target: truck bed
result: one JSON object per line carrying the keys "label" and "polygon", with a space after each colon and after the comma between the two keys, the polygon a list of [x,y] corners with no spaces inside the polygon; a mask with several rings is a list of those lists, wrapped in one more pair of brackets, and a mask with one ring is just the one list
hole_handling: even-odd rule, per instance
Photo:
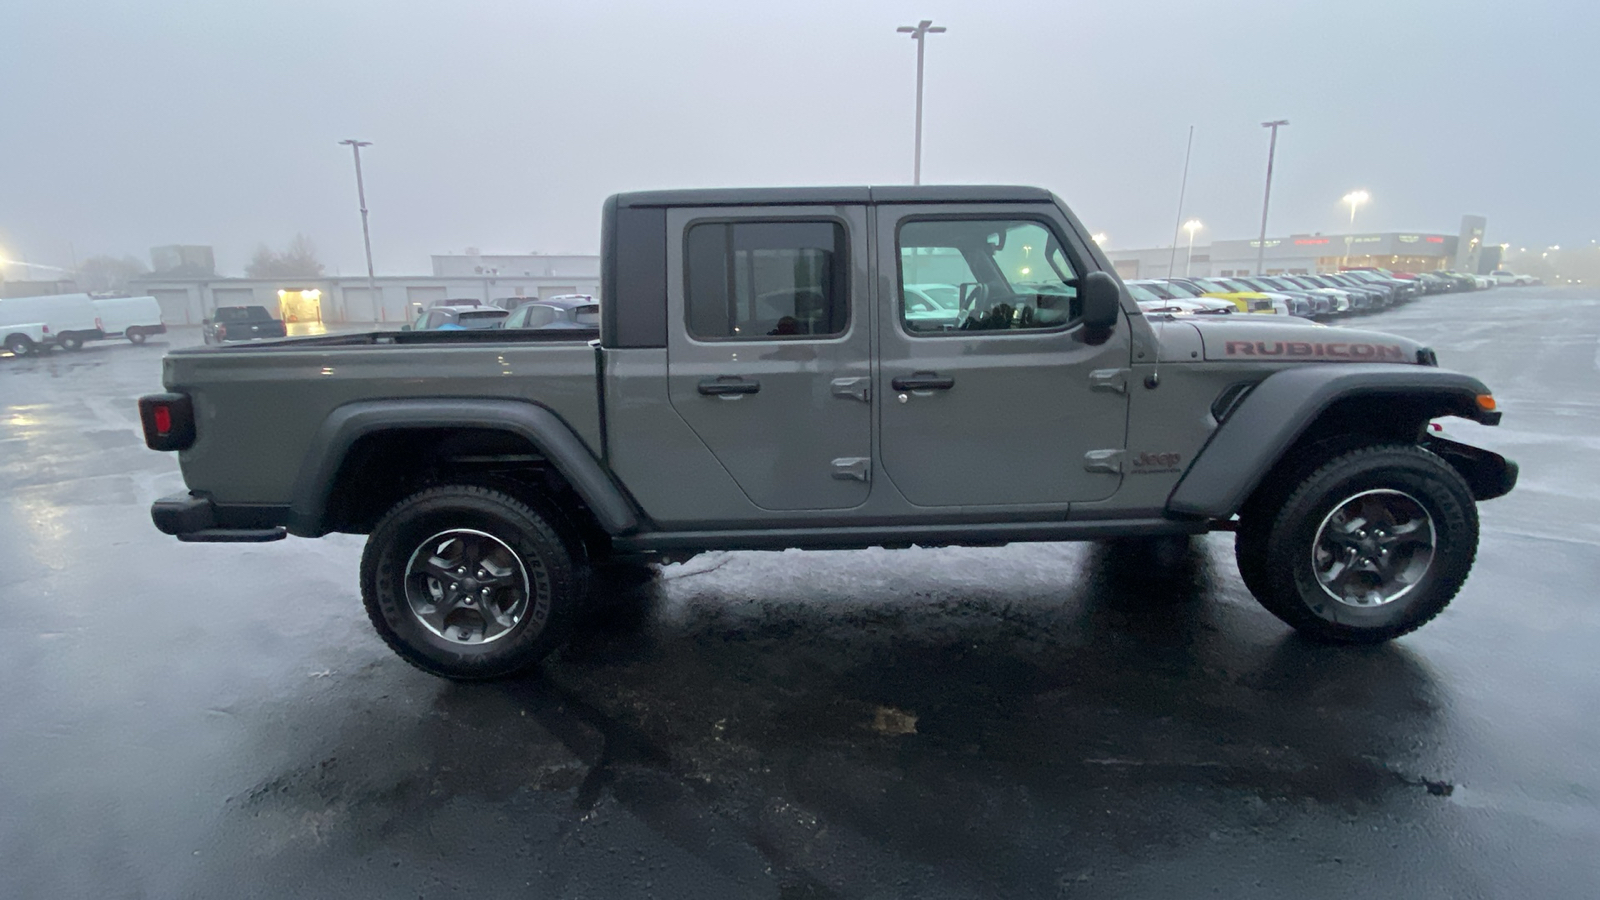
{"label": "truck bed", "polygon": [[274,506],[288,504],[315,432],[333,411],[349,403],[400,398],[514,399],[535,403],[559,415],[597,455],[601,444],[600,404],[593,331],[381,332],[286,339],[227,346],[203,346],[174,351],[164,359],[163,382],[168,390],[190,394],[195,406],[196,441],[180,455],[189,489],[210,495],[217,503]]}

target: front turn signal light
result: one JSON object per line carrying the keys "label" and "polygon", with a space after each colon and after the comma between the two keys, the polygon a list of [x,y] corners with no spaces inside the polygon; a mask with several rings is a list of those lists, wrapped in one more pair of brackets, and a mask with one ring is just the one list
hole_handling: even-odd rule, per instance
{"label": "front turn signal light", "polygon": [[1495,398],[1490,394],[1481,394],[1476,396],[1477,405],[1482,409],[1486,411],[1492,411],[1496,410],[1497,406]]}

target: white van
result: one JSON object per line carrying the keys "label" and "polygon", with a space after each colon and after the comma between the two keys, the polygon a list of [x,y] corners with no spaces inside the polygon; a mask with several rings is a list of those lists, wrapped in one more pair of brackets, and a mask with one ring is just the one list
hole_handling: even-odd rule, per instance
{"label": "white van", "polygon": [[46,351],[54,345],[54,337],[45,323],[19,323],[0,326],[0,347],[17,357],[24,357]]}
{"label": "white van", "polygon": [[104,333],[108,337],[123,336],[135,344],[142,344],[150,334],[165,334],[167,329],[162,318],[159,301],[151,296],[134,297],[94,298],[92,302]]}
{"label": "white van", "polygon": [[0,299],[0,331],[11,325],[41,323],[47,326],[57,345],[69,350],[81,349],[85,341],[103,339],[104,332],[88,293],[79,293],[18,298]]}

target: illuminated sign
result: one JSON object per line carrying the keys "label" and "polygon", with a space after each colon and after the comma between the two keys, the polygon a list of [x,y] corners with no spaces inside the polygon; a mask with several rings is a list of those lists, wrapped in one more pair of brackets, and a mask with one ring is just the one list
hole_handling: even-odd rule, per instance
{"label": "illuminated sign", "polygon": [[1330,243],[1329,238],[1308,238],[1306,239],[1295,239],[1295,245],[1321,245]]}
{"label": "illuminated sign", "polygon": [[[1281,243],[1281,240],[1275,239],[1265,241],[1265,246],[1269,248],[1277,246]],[[1249,246],[1258,248],[1263,246],[1261,241],[1257,240],[1249,241]]]}
{"label": "illuminated sign", "polygon": [[1441,244],[1444,242],[1444,238],[1440,236],[1428,236],[1425,240],[1429,243]]}
{"label": "illuminated sign", "polygon": [[1416,235],[1399,235],[1398,240],[1403,243],[1416,243],[1420,238]]}

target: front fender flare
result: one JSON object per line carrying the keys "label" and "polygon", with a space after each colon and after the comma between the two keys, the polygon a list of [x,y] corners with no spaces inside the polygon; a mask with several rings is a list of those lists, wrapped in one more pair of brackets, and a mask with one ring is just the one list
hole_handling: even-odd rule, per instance
{"label": "front fender flare", "polygon": [[1300,365],[1273,373],[1254,387],[1217,429],[1169,495],[1166,509],[1170,514],[1216,519],[1232,516],[1301,435],[1335,402],[1359,396],[1421,398],[1439,409],[1438,415],[1457,415],[1487,424],[1499,424],[1500,413],[1482,409],[1475,398],[1490,391],[1478,378],[1427,366],[1398,364],[1330,363]]}
{"label": "front fender flare", "polygon": [[603,529],[613,535],[628,534],[640,525],[636,510],[579,437],[561,418],[546,408],[526,401],[453,398],[427,398],[362,401],[338,407],[322,422],[307,449],[294,488],[288,523],[290,534],[313,538],[327,532],[324,524],[329,496],[347,454],[360,438],[380,431],[455,427],[505,430],[525,438],[557,469],[588,506]]}

